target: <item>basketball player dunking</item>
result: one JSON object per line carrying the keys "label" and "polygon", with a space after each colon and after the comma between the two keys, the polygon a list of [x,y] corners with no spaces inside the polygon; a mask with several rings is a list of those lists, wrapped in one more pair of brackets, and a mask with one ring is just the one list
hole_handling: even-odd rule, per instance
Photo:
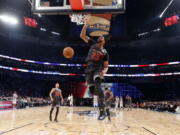
{"label": "basketball player dunking", "polygon": [[57,119],[59,111],[60,103],[61,101],[63,104],[63,98],[61,90],[59,87],[60,87],[59,83],[56,83],[55,86],[56,87],[51,89],[53,90],[51,90],[49,95],[51,99],[52,105],[50,112],[50,116],[49,117],[50,121],[52,121],[52,114],[55,107],[56,107],[56,113],[54,121],[57,122],[59,121]]}
{"label": "basketball player dunking", "polygon": [[80,38],[81,37],[86,43],[90,43],[91,42],[95,44],[93,45],[92,45],[90,49],[86,60],[87,64],[87,67],[85,71],[86,75],[86,81],[92,95],[98,95],[99,99],[99,106],[100,114],[98,118],[98,120],[102,120],[105,118],[104,103],[104,93],[101,87],[101,84],[104,79],[104,75],[107,73],[108,69],[109,60],[109,56],[105,48],[104,49],[105,43],[105,38],[102,36],[100,36],[96,42],[86,35],[86,30],[88,26],[89,25],[85,24],[81,32]]}

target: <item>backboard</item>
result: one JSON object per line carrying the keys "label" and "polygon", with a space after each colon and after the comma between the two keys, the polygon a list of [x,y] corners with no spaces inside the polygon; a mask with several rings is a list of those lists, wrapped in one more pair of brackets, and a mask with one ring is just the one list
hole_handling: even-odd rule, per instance
{"label": "backboard", "polygon": [[[108,14],[106,13],[115,14],[119,14],[124,13],[125,9],[125,0],[85,0],[83,1],[84,5],[84,9],[79,11],[80,10],[72,10],[72,8],[70,4],[70,0],[32,0],[32,9],[35,14],[45,14],[49,15],[58,14],[64,14],[81,13],[99,14]],[[77,0],[73,0],[75,1]]]}
{"label": "backboard", "polygon": [[109,35],[111,23],[111,20],[112,14],[92,14],[90,17],[89,21],[87,23],[88,27],[87,29],[87,33],[91,36],[96,36]]}

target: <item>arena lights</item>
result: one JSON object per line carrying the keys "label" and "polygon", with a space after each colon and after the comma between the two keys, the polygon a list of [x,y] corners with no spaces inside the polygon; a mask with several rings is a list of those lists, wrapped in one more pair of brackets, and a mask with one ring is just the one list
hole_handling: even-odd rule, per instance
{"label": "arena lights", "polygon": [[140,37],[147,35],[151,33],[153,33],[158,32],[162,29],[158,28],[156,29],[155,29],[151,31],[138,34],[139,38]]}
{"label": "arena lights", "polygon": [[41,31],[48,31],[44,28],[40,28]]}
{"label": "arena lights", "polygon": [[27,73],[39,74],[46,75],[53,75],[68,76],[84,76],[80,74],[68,73],[62,73],[58,72],[46,71],[39,71],[33,70],[23,69],[11,67],[5,66],[1,66],[0,64],[0,69],[3,69],[13,71],[17,71]]}
{"label": "arena lights", "polygon": [[[29,63],[40,64],[45,65],[60,66],[75,67],[84,67],[87,65],[83,64],[70,64],[56,63],[44,62],[40,61],[36,61],[32,60],[24,59],[13,57],[8,56],[4,55],[0,55],[0,58],[8,59],[18,61]],[[170,62],[155,64],[146,64],[130,65],[109,65],[109,67],[118,68],[130,68],[145,67],[153,67],[162,66],[175,65],[179,65],[180,63],[180,61],[176,61],[174,62]]]}
{"label": "arena lights", "polygon": [[[52,75],[67,76],[85,76],[84,74],[68,73],[64,73],[49,71],[39,71],[26,69],[22,69],[13,67],[3,66],[0,65],[0,69],[8,70],[13,71],[15,71],[27,73],[37,74],[48,75]],[[153,77],[168,76],[173,76],[180,75],[180,72],[175,72],[171,73],[151,73],[147,74],[149,73],[145,74],[144,73],[134,74],[107,74],[104,76],[111,77],[130,77],[128,78],[132,77],[130,78],[137,77]]]}
{"label": "arena lights", "polygon": [[154,29],[153,32],[158,32],[162,29],[158,28],[156,29]]}
{"label": "arena lights", "polygon": [[165,13],[169,7],[170,7],[174,0],[171,0],[167,6],[159,16],[159,18],[162,18]]}
{"label": "arena lights", "polygon": [[27,26],[33,28],[37,28],[38,26],[37,20],[29,17],[23,17],[24,22],[25,26]]}
{"label": "arena lights", "polygon": [[52,32],[54,31],[50,32],[55,35],[58,35],[59,37],[60,33],[56,32]]}
{"label": "arena lights", "polygon": [[14,16],[7,15],[3,14],[5,15],[0,15],[0,20],[5,23],[7,23],[13,25],[17,25],[18,23],[18,22],[17,18],[13,17]]}
{"label": "arena lights", "polygon": [[150,32],[146,32],[138,34],[139,37],[142,36],[150,34],[148,33]]}
{"label": "arena lights", "polygon": [[41,14],[37,14],[37,15],[40,19],[42,16]]}
{"label": "arena lights", "polygon": [[179,20],[179,15],[174,15],[165,19],[164,24],[165,27],[171,26],[177,24],[178,24]]}

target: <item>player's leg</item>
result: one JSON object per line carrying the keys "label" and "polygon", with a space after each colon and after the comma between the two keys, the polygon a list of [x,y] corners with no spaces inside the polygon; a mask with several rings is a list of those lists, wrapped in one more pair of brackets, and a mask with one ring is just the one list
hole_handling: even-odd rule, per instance
{"label": "player's leg", "polygon": [[[95,86],[93,78],[93,73],[89,73],[87,74],[86,75],[86,82],[89,88],[89,90],[92,96],[96,95],[95,94]],[[93,105],[95,111],[95,107],[96,107],[94,99],[93,100]]]}
{"label": "player's leg", "polygon": [[101,82],[102,84],[103,79],[101,78],[99,73],[96,73],[93,78],[94,79],[95,87],[95,91],[96,89],[95,93],[98,95],[99,99],[99,108],[100,114],[98,118],[99,120],[103,120],[105,118],[104,103],[104,93],[101,87]]}
{"label": "player's leg", "polygon": [[15,99],[13,99],[13,109],[16,109],[17,105],[17,100]]}
{"label": "player's leg", "polygon": [[132,102],[130,102],[130,111],[132,111]]}
{"label": "player's leg", "polygon": [[58,119],[59,109],[59,108],[61,104],[60,100],[61,102],[61,100],[59,96],[57,96],[55,102],[56,100],[56,105],[55,103],[56,108],[56,112],[54,121],[57,122],[58,122],[57,117]]}
{"label": "player's leg", "polygon": [[107,116],[109,121],[111,121],[110,113],[110,109],[113,102],[113,100],[107,101],[105,99],[105,106],[106,110],[105,108]]}
{"label": "player's leg", "polygon": [[73,102],[73,97],[72,97],[71,101],[71,105],[73,108],[73,104],[74,100]]}
{"label": "player's leg", "polygon": [[52,114],[56,105],[57,105],[57,101],[56,98],[53,98],[53,100],[51,104],[51,108],[50,113],[49,120],[52,121]]}
{"label": "player's leg", "polygon": [[94,110],[98,110],[98,102],[96,98],[94,105]]}
{"label": "player's leg", "polygon": [[89,90],[92,96],[93,96],[95,91],[95,87],[93,79],[93,73],[89,73],[87,74],[86,75],[86,82],[89,88]]}
{"label": "player's leg", "polygon": [[49,120],[52,121],[52,115],[54,108],[53,104],[50,111]]}
{"label": "player's leg", "polygon": [[58,122],[57,118],[59,113],[59,107],[60,106],[56,107],[56,112],[54,121],[57,122]]}
{"label": "player's leg", "polygon": [[108,117],[108,120],[111,121],[110,112],[110,108],[108,108],[110,107],[106,108],[106,112]]}
{"label": "player's leg", "polygon": [[98,110],[98,99],[96,102],[96,110]]}
{"label": "player's leg", "polygon": [[74,106],[72,104],[72,98],[70,101],[70,107]]}
{"label": "player's leg", "polygon": [[124,109],[123,108],[122,102],[120,101],[119,105],[120,103],[120,110]]}
{"label": "player's leg", "polygon": [[115,101],[115,108],[117,111],[118,107],[118,101]]}
{"label": "player's leg", "polygon": [[93,105],[94,111],[96,106],[95,104],[94,97],[93,100]]}
{"label": "player's leg", "polygon": [[101,83],[102,81],[98,73],[89,73],[87,74],[86,75],[86,81],[89,87],[89,89],[92,95],[98,95],[99,101],[99,108],[100,114],[98,118],[99,119],[105,119],[100,117],[104,117],[104,94],[101,87]]}

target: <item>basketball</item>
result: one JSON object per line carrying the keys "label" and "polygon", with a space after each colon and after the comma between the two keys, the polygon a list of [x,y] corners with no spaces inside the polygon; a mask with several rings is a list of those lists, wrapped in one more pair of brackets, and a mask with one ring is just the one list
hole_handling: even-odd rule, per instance
{"label": "basketball", "polygon": [[66,47],[65,49],[64,47],[63,54],[65,58],[72,58],[74,55],[74,49],[70,47]]}

